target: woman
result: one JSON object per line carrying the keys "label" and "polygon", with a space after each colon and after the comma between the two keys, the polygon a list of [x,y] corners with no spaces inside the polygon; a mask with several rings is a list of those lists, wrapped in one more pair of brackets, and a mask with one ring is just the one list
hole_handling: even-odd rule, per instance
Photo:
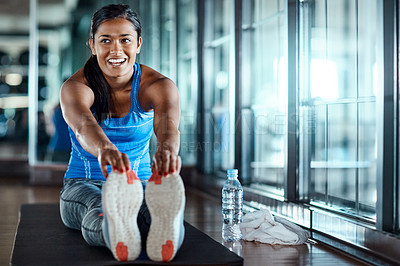
{"label": "woman", "polygon": [[[183,240],[183,212],[185,199],[183,183],[179,175],[182,161],[178,155],[179,147],[179,133],[178,128],[180,117],[178,90],[172,81],[150,68],[135,62],[136,56],[140,51],[142,43],[141,26],[136,14],[126,5],[108,5],[99,10],[93,15],[89,42],[92,55],[83,68],[77,72],[63,84],[61,91],[61,105],[64,117],[69,127],[72,149],[70,163],[64,179],[64,185],[60,195],[60,207],[61,217],[65,225],[70,228],[81,230],[84,238],[90,245],[107,246],[118,261],[133,260],[139,256],[142,244],[147,242],[146,249],[149,258],[158,261],[169,261],[174,257]],[[159,143],[150,167],[149,142],[153,129]],[[143,188],[147,189],[143,203]]]}

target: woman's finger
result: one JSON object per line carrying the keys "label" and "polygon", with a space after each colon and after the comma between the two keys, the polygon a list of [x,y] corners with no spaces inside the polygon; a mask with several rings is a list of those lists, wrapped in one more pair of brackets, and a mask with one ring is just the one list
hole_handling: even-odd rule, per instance
{"label": "woman's finger", "polygon": [[170,166],[170,162],[171,152],[168,150],[164,150],[162,153],[162,167],[163,175],[166,176],[169,174]]}
{"label": "woman's finger", "polygon": [[155,155],[152,159],[151,167],[152,173],[154,173],[158,171],[157,163],[156,160]]}
{"label": "woman's finger", "polygon": [[128,154],[122,153],[123,166],[124,166],[125,171],[127,171],[131,170],[131,168],[129,158],[127,155]]}
{"label": "woman's finger", "polygon": [[157,168],[157,170],[160,176],[162,176],[163,172],[162,174],[163,169],[162,168],[163,160],[162,156],[160,152],[157,152],[155,156]]}
{"label": "woman's finger", "polygon": [[178,174],[179,174],[181,170],[182,162],[181,158],[178,154],[176,162],[176,170]]}
{"label": "woman's finger", "polygon": [[115,156],[115,160],[116,164],[115,163],[116,170],[120,172],[121,173],[123,173],[125,171],[125,167],[123,159],[122,154],[118,152],[118,153],[113,156]]}
{"label": "woman's finger", "polygon": [[176,168],[177,162],[177,160],[178,156],[173,154],[171,154],[170,158],[169,169],[169,173],[172,174],[176,171],[177,167]]}
{"label": "woman's finger", "polygon": [[99,161],[100,166],[103,176],[107,178],[108,176],[108,171],[107,166],[110,165],[112,166],[112,162],[111,162],[109,157],[108,159],[106,155],[102,156],[104,155],[100,156]]}
{"label": "woman's finger", "polygon": [[105,178],[108,178],[108,175],[107,164],[99,164],[101,165],[101,169],[102,173]]}

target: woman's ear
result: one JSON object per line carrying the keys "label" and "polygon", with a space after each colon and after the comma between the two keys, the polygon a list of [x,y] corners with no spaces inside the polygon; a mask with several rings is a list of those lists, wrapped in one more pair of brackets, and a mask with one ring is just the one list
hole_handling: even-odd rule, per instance
{"label": "woman's ear", "polygon": [[135,53],[139,54],[140,52],[141,47],[142,45],[142,41],[143,43],[142,37],[139,37],[137,49],[137,52]]}
{"label": "woman's ear", "polygon": [[92,55],[96,55],[96,51],[94,47],[93,39],[91,37],[89,40],[90,50],[91,48]]}

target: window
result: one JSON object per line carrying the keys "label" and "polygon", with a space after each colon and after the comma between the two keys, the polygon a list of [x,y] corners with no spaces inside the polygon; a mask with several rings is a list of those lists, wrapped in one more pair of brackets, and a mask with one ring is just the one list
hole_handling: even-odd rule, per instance
{"label": "window", "polygon": [[178,6],[178,40],[177,44],[178,52],[178,60],[177,83],[180,95],[181,119],[180,127],[181,145],[180,153],[183,165],[195,165],[196,163],[197,148],[196,135],[197,107],[197,46],[196,29],[197,25],[196,18],[196,1],[192,0],[178,0],[177,4]]}
{"label": "window", "polygon": [[235,94],[234,73],[234,1],[226,0],[209,0],[205,2],[205,23],[204,28],[205,32],[204,41],[204,83],[205,97],[204,95],[205,126],[204,139],[205,137],[204,155],[207,161],[206,170],[215,172],[222,171],[233,167],[234,163],[234,92]]}
{"label": "window", "polygon": [[313,204],[358,216],[370,220],[375,220],[376,188],[377,132],[376,122],[377,116],[376,98],[380,76],[377,66],[380,55],[377,51],[378,38],[377,33],[377,0],[359,1],[340,1],[316,0],[308,3],[304,2],[301,19],[300,44],[300,146],[300,177],[305,184],[302,188],[302,196]]}
{"label": "window", "polygon": [[244,128],[250,130],[243,132],[243,137],[251,136],[246,143],[249,147],[249,160],[244,163],[250,165],[251,184],[259,183],[268,185],[267,189],[275,194],[283,195],[285,173],[284,166],[285,149],[287,145],[286,131],[287,119],[287,93],[288,89],[287,82],[287,6],[286,1],[276,0],[254,0],[250,1],[243,1],[243,21],[242,26],[243,60],[242,109]]}
{"label": "window", "polygon": [[176,81],[176,17],[175,0],[165,0],[160,2],[160,28],[159,26],[160,41],[159,45],[161,62],[160,60],[160,72],[164,75],[170,78],[174,81]]}

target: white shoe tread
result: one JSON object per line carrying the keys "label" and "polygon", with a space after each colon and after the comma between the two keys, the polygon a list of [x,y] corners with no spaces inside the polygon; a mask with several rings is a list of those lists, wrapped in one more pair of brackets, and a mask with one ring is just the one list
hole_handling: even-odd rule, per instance
{"label": "white shoe tread", "polygon": [[107,218],[109,235],[111,250],[115,258],[119,260],[116,248],[121,241],[128,248],[128,260],[134,260],[139,256],[141,249],[141,239],[139,230],[137,224],[137,216],[143,200],[143,190],[141,182],[139,180],[135,180],[132,184],[128,184],[126,175],[112,172],[103,186],[102,192],[103,210]]}
{"label": "white shoe tread", "polygon": [[[183,183],[181,177],[177,174],[161,178],[161,184],[155,184],[155,182],[148,182],[145,195],[148,208],[151,215],[151,225],[147,240],[147,255],[154,261],[162,261],[162,247],[168,240],[172,241],[174,247],[177,247],[179,239],[183,212],[185,204],[185,192]],[[176,248],[174,248],[172,259],[176,253]]]}

